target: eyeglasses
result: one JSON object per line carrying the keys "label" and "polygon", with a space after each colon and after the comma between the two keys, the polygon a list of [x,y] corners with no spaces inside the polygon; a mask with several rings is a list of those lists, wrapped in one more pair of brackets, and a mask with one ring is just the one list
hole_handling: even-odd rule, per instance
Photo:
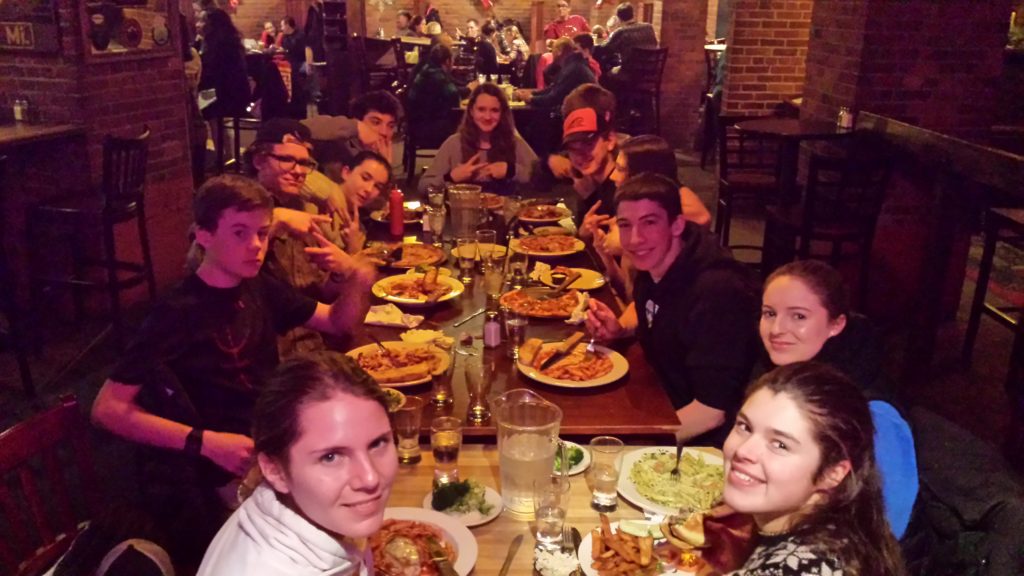
{"label": "eyeglasses", "polygon": [[294,157],[268,153],[268,156],[278,161],[283,169],[288,170],[293,170],[297,165],[309,172],[315,171],[318,165],[316,161],[312,159],[298,159]]}

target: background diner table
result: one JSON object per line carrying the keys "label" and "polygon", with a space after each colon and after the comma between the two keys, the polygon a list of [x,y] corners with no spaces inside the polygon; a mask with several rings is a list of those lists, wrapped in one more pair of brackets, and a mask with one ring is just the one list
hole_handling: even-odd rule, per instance
{"label": "background diner table", "polygon": [[[660,442],[674,445],[674,430],[679,425],[674,410],[656,374],[645,361],[639,345],[633,339],[605,344],[623,355],[629,363],[629,373],[614,383],[592,388],[566,388],[547,385],[534,381],[519,373],[508,356],[506,341],[494,349],[483,349],[481,338],[486,315],[482,314],[456,328],[453,324],[487,305],[481,274],[477,270],[474,280],[460,297],[426,308],[404,308],[403,311],[424,315],[426,319],[418,328],[440,330],[457,340],[462,332],[474,336],[473,350],[496,364],[490,397],[498,396],[507,390],[525,388],[533,390],[562,409],[561,435],[580,440],[599,435],[613,435],[638,443]],[[422,397],[428,402],[423,414],[422,437],[429,437],[430,420],[436,415],[452,415],[465,419],[468,398],[463,372],[463,355],[453,354],[452,366],[447,373],[434,378],[450,380],[454,401],[438,409],[430,402],[432,383],[398,388],[405,394]],[[525,338],[541,337],[544,341],[563,339],[576,331],[586,331],[585,325],[571,326],[560,319],[553,320],[530,318]],[[347,349],[372,343],[368,331],[383,341],[396,341],[405,329],[359,324]],[[561,265],[601,270],[596,257],[586,250],[571,256],[543,260],[554,266]],[[464,434],[468,441],[492,442],[496,435],[493,420],[481,425],[465,425]],[[619,311],[623,307],[607,284],[589,293]],[[505,225],[499,215],[479,227],[497,229],[500,243],[504,243]],[[387,233],[386,226],[371,222],[368,232],[371,239],[383,239]],[[420,231],[411,224],[406,226],[407,240],[418,240]],[[457,264],[450,258],[440,265],[450,268],[457,278]],[[381,269],[380,277],[404,273],[404,270]],[[374,297],[373,305],[386,302]],[[530,271],[536,260],[530,257]]]}
{"label": "background diner table", "polygon": [[[516,535],[523,535],[522,544],[515,556],[508,574],[512,576],[528,576],[533,574],[533,553],[535,543],[532,522],[528,519],[518,518],[504,510],[497,518],[486,524],[471,529],[479,548],[473,575],[496,575],[503,563],[512,540]],[[432,489],[434,460],[429,445],[422,446],[423,460],[415,465],[401,465],[391,492],[388,507],[408,507],[421,508],[426,494]],[[499,456],[497,448],[493,443],[486,445],[464,445],[459,455],[458,466],[460,479],[473,479],[500,492]],[[570,477],[570,499],[565,522],[579,530],[583,537],[600,524],[599,514],[590,508],[591,493],[584,473]],[[608,514],[610,521],[644,518],[642,511],[626,501],[620,495],[617,510]],[[710,454],[721,455],[720,451],[710,448],[700,448]],[[589,558],[581,558],[581,563],[589,563]],[[628,452],[632,449],[627,445],[624,451]]]}

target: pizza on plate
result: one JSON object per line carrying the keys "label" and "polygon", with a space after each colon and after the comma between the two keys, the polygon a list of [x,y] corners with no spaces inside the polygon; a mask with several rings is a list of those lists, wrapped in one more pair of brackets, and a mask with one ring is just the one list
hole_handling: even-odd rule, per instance
{"label": "pizza on plate", "polygon": [[390,244],[379,244],[367,247],[358,253],[367,257],[384,261],[388,266],[399,268],[414,268],[418,266],[432,265],[441,262],[445,257],[443,250],[435,246],[418,243],[394,243]]}
{"label": "pizza on plate", "polygon": [[576,238],[571,236],[553,235],[548,236],[527,236],[519,239],[519,246],[524,250],[530,253],[545,254],[553,254],[560,253],[575,252],[579,246]]}
{"label": "pizza on plate", "polygon": [[504,205],[504,198],[494,193],[482,192],[480,196],[483,209],[492,210],[497,210],[502,209]]}
{"label": "pizza on plate", "polygon": [[570,216],[570,212],[566,209],[555,205],[545,204],[537,204],[524,207],[520,211],[519,215],[520,219],[525,220],[552,221],[559,220]]}
{"label": "pizza on plate", "polygon": [[431,345],[417,346],[390,346],[384,344],[388,351],[387,355],[377,347],[368,352],[361,352],[356,355],[356,362],[379,383],[396,383],[413,381],[428,377],[441,367],[444,352]]}
{"label": "pizza on plate", "polygon": [[579,292],[573,289],[565,292],[556,298],[546,300],[535,297],[521,290],[515,290],[500,296],[500,304],[519,314],[539,318],[569,318],[579,302]]}

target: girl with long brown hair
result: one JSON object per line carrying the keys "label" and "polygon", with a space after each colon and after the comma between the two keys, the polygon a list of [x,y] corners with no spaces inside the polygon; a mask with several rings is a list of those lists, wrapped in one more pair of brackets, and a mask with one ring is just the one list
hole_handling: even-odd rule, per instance
{"label": "girl with long brown hair", "polygon": [[481,83],[471,92],[465,114],[458,130],[443,143],[430,167],[420,180],[419,189],[423,192],[429,185],[438,186],[446,182],[479,184],[488,190],[503,194],[511,193],[517,183],[527,183],[530,179],[538,157],[516,130],[508,100],[503,90],[495,84]]}

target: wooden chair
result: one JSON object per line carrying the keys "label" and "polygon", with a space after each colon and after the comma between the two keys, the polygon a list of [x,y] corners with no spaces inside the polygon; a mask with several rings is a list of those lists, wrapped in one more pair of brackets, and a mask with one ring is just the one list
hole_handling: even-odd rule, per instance
{"label": "wooden chair", "polygon": [[717,119],[717,129],[719,173],[718,200],[714,229],[723,246],[739,249],[760,250],[759,246],[730,244],[731,221],[735,202],[747,200],[753,200],[764,206],[777,201],[779,187],[778,172],[779,144],[773,139],[741,132],[734,127],[737,122],[754,118],[750,116],[719,115]]}
{"label": "wooden chair", "polygon": [[626,107],[627,115],[635,113],[642,118],[650,111],[653,115],[653,122],[648,122],[641,133],[650,132],[653,124],[653,132],[660,135],[660,101],[661,83],[668,52],[668,48],[651,48],[637,47],[631,49],[624,57],[620,75],[624,80],[628,80],[628,88],[618,94],[627,100]]}
{"label": "wooden chair", "polygon": [[34,576],[43,573],[66,552],[74,539],[82,530],[81,521],[95,516],[99,510],[99,501],[90,445],[88,427],[79,411],[79,405],[73,396],[62,398],[59,405],[16,425],[0,434],[0,511],[8,533],[6,538],[0,539],[0,570],[15,576]]}
{"label": "wooden chair", "polygon": [[[0,333],[0,345],[7,344],[14,352],[24,390],[29,397],[35,397],[35,389],[28,360],[28,337],[24,320],[18,308],[16,300],[16,292],[17,280],[10,268],[4,243],[2,241],[5,237],[5,221],[0,221],[0,313],[6,318],[8,329],[6,334]],[[5,191],[7,158],[0,155],[0,215],[4,214],[2,197]]]}
{"label": "wooden chair", "polygon": [[[72,270],[69,276],[54,276],[51,271],[36,272],[31,279],[33,297],[38,297],[49,285],[72,288],[76,313],[80,319],[84,312],[83,290],[89,288],[105,288],[108,293],[113,328],[120,345],[122,330],[120,291],[147,283],[150,298],[156,298],[156,287],[148,236],[144,200],[149,130],[145,127],[143,133],[136,137],[121,138],[108,135],[104,138],[102,184],[98,191],[73,194],[37,205],[30,212],[28,223],[30,253],[33,264],[38,267],[47,260],[41,233],[60,232],[71,236]],[[115,246],[115,225],[133,220],[137,221],[142,263],[117,260]],[[104,258],[96,259],[87,257],[82,248],[98,234],[103,243]],[[106,280],[91,279],[85,275],[90,268],[103,268]]]}

